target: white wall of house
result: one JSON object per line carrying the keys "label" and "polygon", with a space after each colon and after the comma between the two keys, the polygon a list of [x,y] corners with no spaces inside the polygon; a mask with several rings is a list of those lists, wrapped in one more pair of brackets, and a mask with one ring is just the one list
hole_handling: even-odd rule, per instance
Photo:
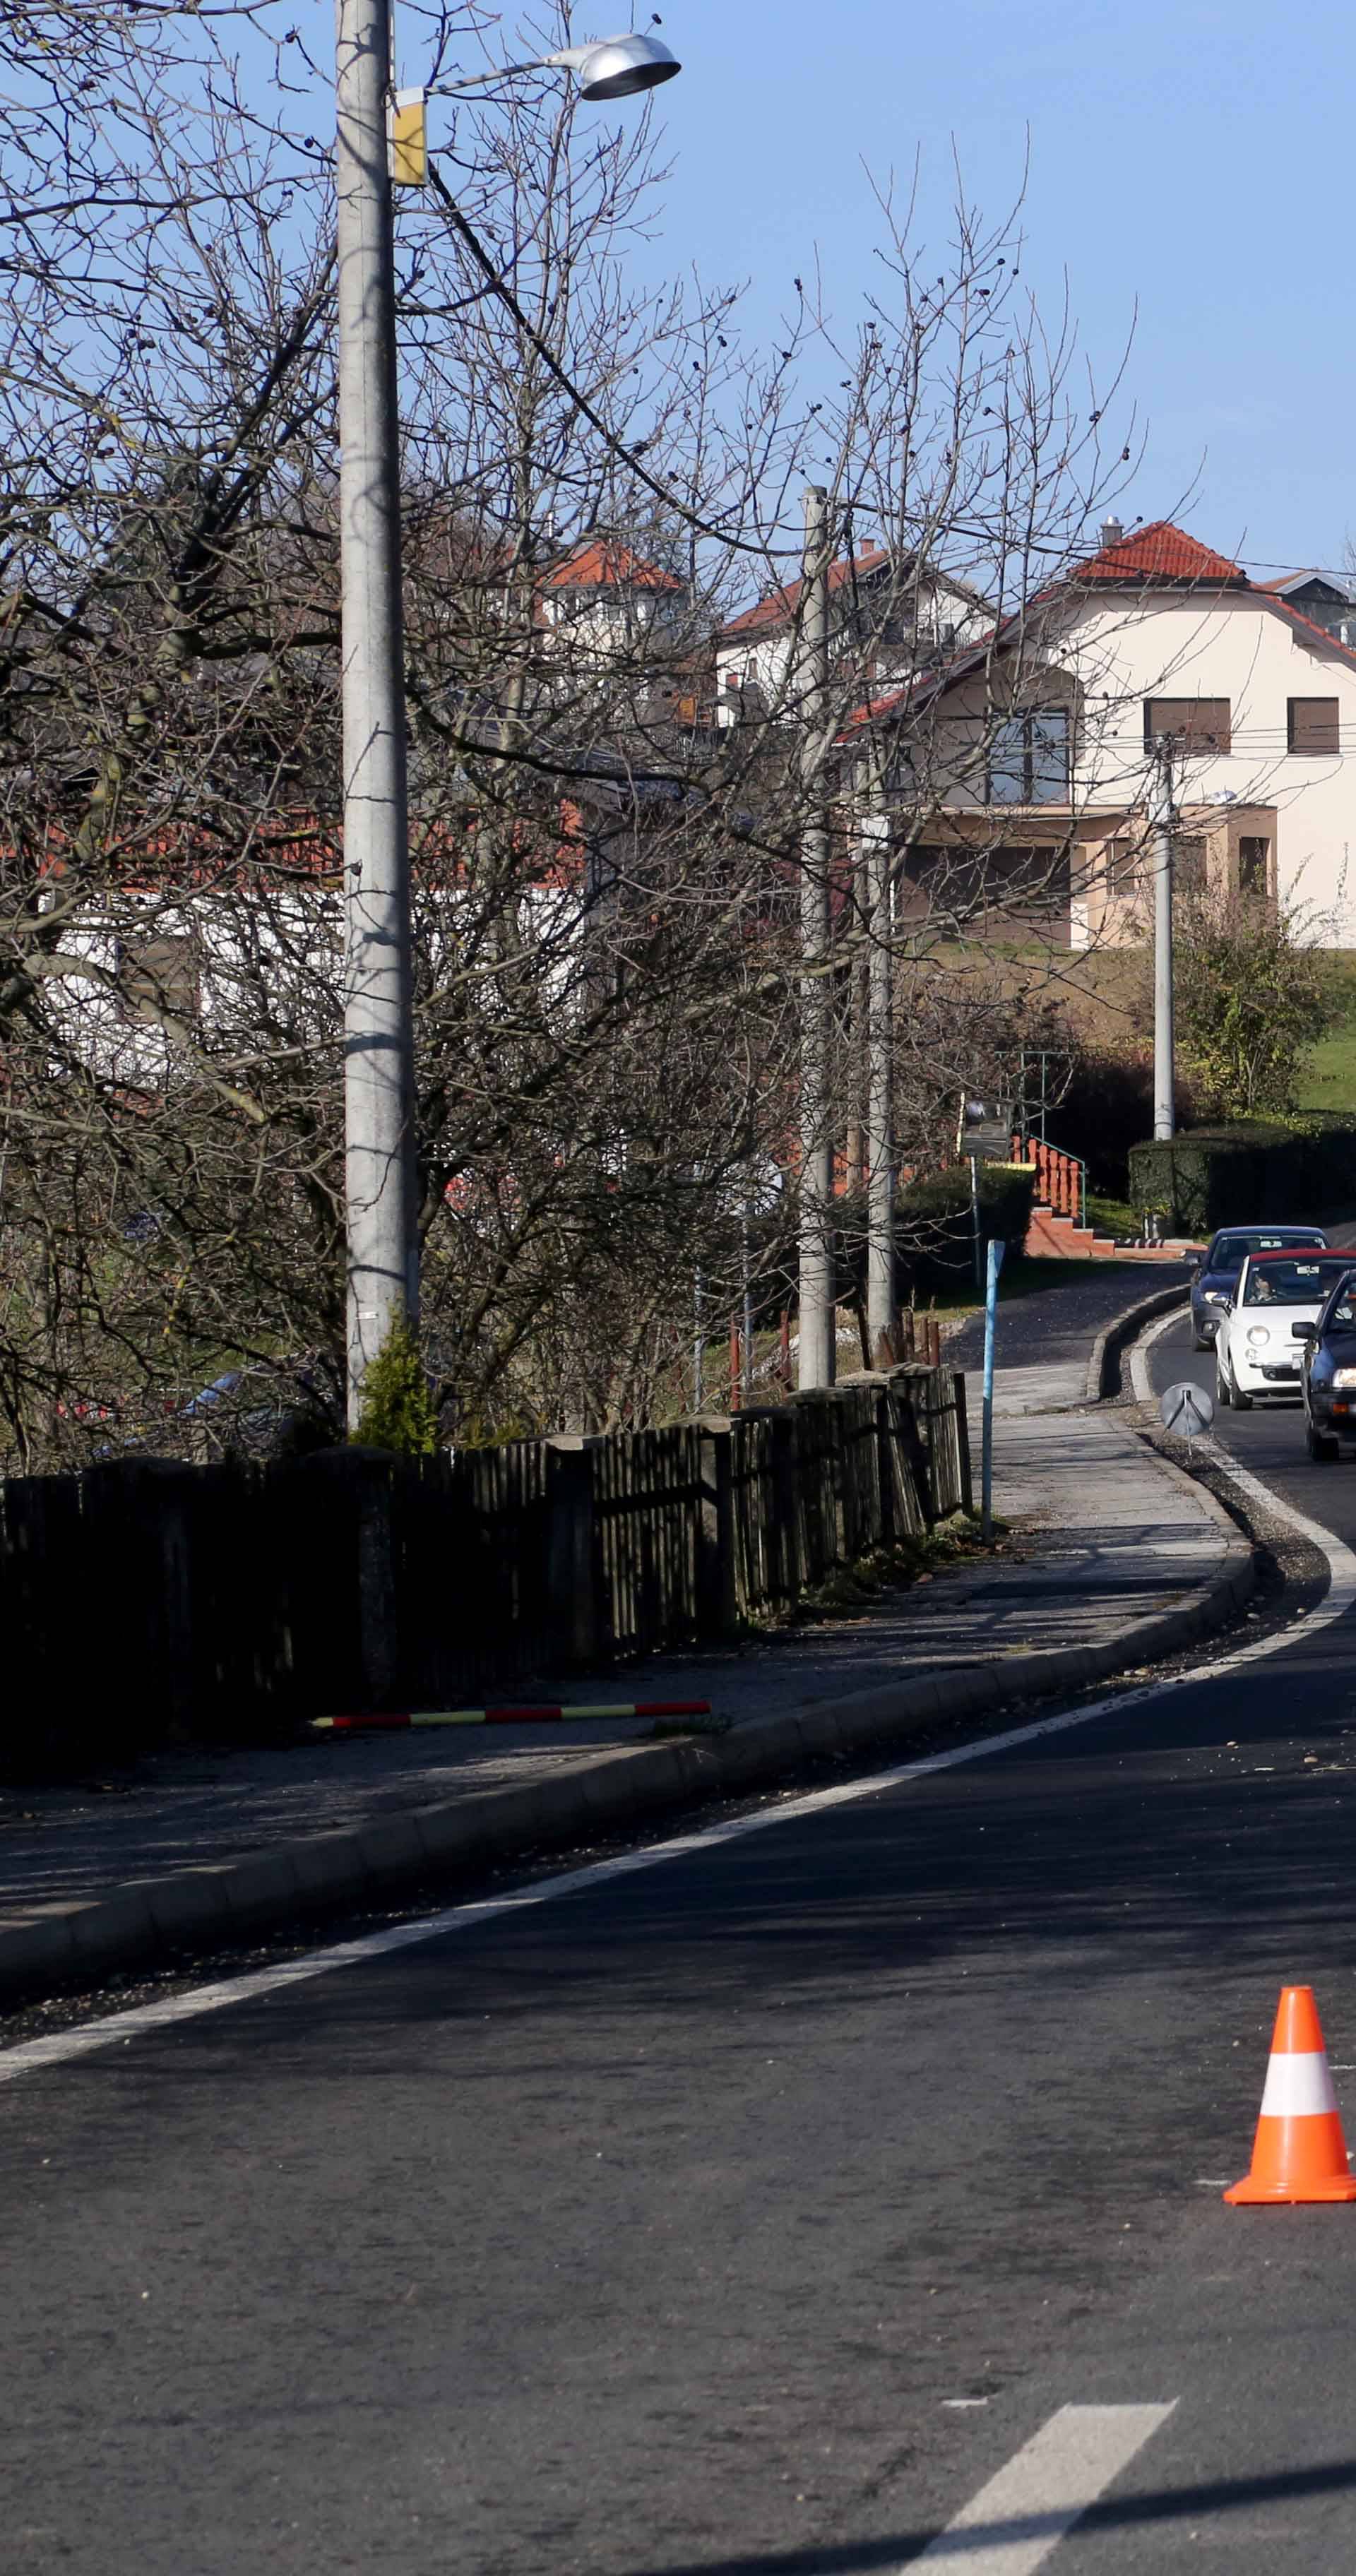
{"label": "white wall of house", "polygon": [[[1085,609],[1071,630],[1065,658],[1084,684],[1107,688],[1106,717],[1075,757],[1076,793],[1093,801],[1124,793],[1123,780],[1146,774],[1144,701],[1151,696],[1229,700],[1230,749],[1182,758],[1176,783],[1179,802],[1209,803],[1227,796],[1241,804],[1275,806],[1277,813],[1276,877],[1279,894],[1309,915],[1326,945],[1356,945],[1356,658],[1326,637],[1295,626],[1257,594],[1225,593],[1204,604],[1185,599],[1135,604],[1099,600]],[[1289,750],[1289,702],[1336,700],[1339,749],[1333,754]]]}
{"label": "white wall of house", "polygon": [[[1026,644],[1019,694],[1025,707],[1069,705],[1070,777],[1068,792],[1029,804],[995,798],[992,813],[1056,820],[1096,809],[1128,809],[1145,802],[1153,771],[1146,740],[1146,702],[1156,698],[1228,701],[1229,748],[1186,752],[1176,762],[1175,791],[1180,806],[1272,807],[1276,813],[1275,886],[1282,900],[1295,905],[1323,945],[1356,945],[1356,657],[1326,635],[1293,625],[1264,592],[1125,593],[1100,589],[1068,600],[1045,631],[1040,652]],[[1001,653],[990,674],[976,673],[956,686],[930,720],[939,733],[941,803],[968,812],[986,802],[982,746],[994,733],[995,717],[984,712],[1003,686]],[[1291,749],[1291,707],[1317,701],[1336,702],[1337,751]]]}
{"label": "white wall of house", "polygon": [[[985,605],[941,576],[921,584],[916,610],[911,589],[901,595],[896,608],[903,631],[898,641],[883,640],[872,646],[872,615],[884,619],[892,606],[888,574],[862,584],[858,614],[859,645],[868,651],[872,665],[871,688],[881,693],[903,685],[915,669],[940,652],[961,651],[986,631],[992,615]],[[770,711],[795,704],[793,657],[800,647],[794,620],[723,633],[716,643],[717,722],[726,726],[739,722],[739,691],[757,689]],[[830,594],[830,652],[841,650],[848,633],[845,591]]]}
{"label": "white wall of house", "polygon": [[609,587],[594,585],[585,588],[544,591],[539,605],[543,625],[569,638],[575,649],[607,659],[637,651],[650,641],[671,642],[681,629],[689,609],[687,592],[632,585]]}

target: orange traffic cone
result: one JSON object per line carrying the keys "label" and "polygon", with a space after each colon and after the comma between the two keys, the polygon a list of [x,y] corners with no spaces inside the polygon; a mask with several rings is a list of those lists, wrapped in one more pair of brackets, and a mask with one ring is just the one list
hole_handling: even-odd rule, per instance
{"label": "orange traffic cone", "polygon": [[1222,2195],[1233,2205],[1356,2201],[1356,2177],[1351,2173],[1312,1988],[1301,1986],[1282,1989],[1249,2175]]}

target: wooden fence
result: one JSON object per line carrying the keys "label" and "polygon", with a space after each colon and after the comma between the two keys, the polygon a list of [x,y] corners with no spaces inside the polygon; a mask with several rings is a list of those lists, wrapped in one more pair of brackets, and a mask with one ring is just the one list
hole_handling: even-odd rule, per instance
{"label": "wooden fence", "polygon": [[13,1777],[77,1768],[174,1740],[249,1741],[315,1712],[457,1704],[529,1674],[559,1676],[659,1649],[716,1641],[743,1617],[782,1606],[874,1546],[920,1533],[970,1501],[964,1378],[948,1369],[907,1366],[774,1406],[631,1434],[518,1443],[415,1463],[360,1449],[335,1449],[295,1463],[194,1466],[148,1458],[105,1463],[76,1478],[19,1479],[0,1485],[0,1615],[8,1669],[0,1769]]}

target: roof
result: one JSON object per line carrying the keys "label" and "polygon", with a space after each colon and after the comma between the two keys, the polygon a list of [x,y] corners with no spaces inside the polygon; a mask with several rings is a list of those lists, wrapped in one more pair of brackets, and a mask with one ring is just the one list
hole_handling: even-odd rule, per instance
{"label": "roof", "polygon": [[1282,579],[1255,585],[1267,593],[1283,597],[1290,596],[1315,584],[1331,598],[1349,605],[1353,604],[1350,591],[1319,570],[1296,570]]}
{"label": "roof", "polygon": [[1263,1247],[1249,1253],[1247,1259],[1250,1265],[1275,1261],[1293,1261],[1298,1253],[1313,1256],[1316,1261],[1321,1261],[1350,1270],[1356,1267],[1351,1251],[1322,1244],[1308,1243],[1284,1247]]}
{"label": "roof", "polygon": [[662,568],[639,557],[621,541],[608,538],[595,538],[584,541],[542,577],[542,588],[629,588],[680,592],[684,586],[680,580]]}
{"label": "roof", "polygon": [[1226,584],[1244,588],[1252,587],[1240,565],[1207,547],[1170,522],[1155,522],[1142,526],[1101,549],[1095,556],[1075,569],[1073,579],[1091,582]]}
{"label": "roof", "polygon": [[1312,639],[1350,665],[1356,666],[1356,650],[1296,607],[1281,592],[1290,585],[1253,585],[1238,564],[1205,546],[1169,522],[1153,522],[1113,544],[1035,594],[1029,602],[966,647],[945,668],[854,709],[846,718],[841,738],[889,715],[907,701],[923,705],[981,666],[1012,629],[1019,628],[1035,606],[1051,604],[1063,590],[1083,582],[1174,589],[1204,585],[1246,593],[1258,606],[1281,616],[1304,641]]}
{"label": "roof", "polygon": [[[774,590],[750,608],[742,612],[721,630],[722,639],[775,628],[791,622],[796,615],[805,586],[802,578]],[[889,548],[868,545],[852,557],[836,560],[828,569],[828,585],[830,592],[843,587],[846,582],[875,572],[890,560]]]}

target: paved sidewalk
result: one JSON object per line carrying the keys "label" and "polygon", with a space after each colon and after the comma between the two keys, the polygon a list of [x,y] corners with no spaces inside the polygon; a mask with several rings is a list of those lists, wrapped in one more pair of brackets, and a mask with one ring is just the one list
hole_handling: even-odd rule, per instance
{"label": "paved sidewalk", "polygon": [[[1099,1319],[1079,1314],[1079,1333],[1060,1336],[1045,1313],[996,1377],[995,1500],[1012,1536],[999,1555],[968,1560],[865,1608],[776,1638],[689,1657],[660,1657],[599,1681],[540,1676],[542,1699],[707,1697],[723,1733],[659,1743],[646,1721],[335,1739],[286,1749],[163,1757],[80,1788],[0,1794],[0,1993],[175,1947],[239,1936],[310,1906],[359,1898],[585,1834],[706,1792],[755,1786],[789,1775],[812,1755],[895,1744],[942,1714],[1070,1686],[1185,1643],[1229,1614],[1251,1587],[1251,1553],[1204,1489],[1191,1484],[1133,1435],[1112,1408],[1030,1410],[1043,1391],[1050,1408],[1069,1407],[1073,1374],[1085,1373],[1088,1320],[1104,1322],[1123,1285],[1104,1281]],[[1020,1355],[1034,1341],[1059,1353],[1033,1363]]]}
{"label": "paved sidewalk", "polygon": [[[1174,1609],[1223,1565],[1227,1535],[1208,1496],[1170,1472],[1109,1413],[1006,1419],[996,1406],[995,1506],[1016,1527],[1008,1552],[941,1571],[852,1615],[726,1650],[658,1658],[591,1681],[542,1677],[542,1700],[707,1697],[716,1722],[736,1726],[930,1673],[1111,1639],[1126,1621]],[[615,1744],[654,1739],[650,1722],[625,1720],[533,1729],[526,1726],[342,1738],[294,1748],[159,1757],[97,1789],[15,1792],[0,1799],[0,1926],[33,1901],[88,1899],[108,1882],[221,1862],[303,1833],[337,1830],[454,1795],[514,1784]]]}

